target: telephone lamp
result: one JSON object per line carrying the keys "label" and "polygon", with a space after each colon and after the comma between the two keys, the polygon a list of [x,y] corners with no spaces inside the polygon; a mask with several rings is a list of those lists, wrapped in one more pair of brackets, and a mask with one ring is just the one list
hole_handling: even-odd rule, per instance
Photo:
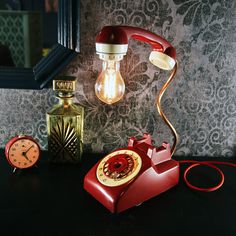
{"label": "telephone lamp", "polygon": [[[185,163],[192,164],[184,171],[184,182],[191,188],[195,190],[207,192],[215,191],[221,187],[224,182],[224,174],[216,165],[221,164],[236,167],[236,164],[226,162],[185,160],[177,161],[171,158],[175,151],[178,140],[178,136],[175,129],[162,111],[161,102],[164,93],[172,81],[176,73],[177,69],[176,52],[173,46],[163,38],[146,30],[134,27],[124,26],[105,26],[96,37],[96,51],[103,63],[103,69],[96,82],[95,87],[95,93],[100,100],[108,104],[112,104],[119,101],[123,97],[125,90],[125,85],[119,70],[120,62],[127,52],[129,39],[132,38],[150,44],[152,48],[149,58],[150,62],[159,68],[165,70],[172,70],[171,74],[161,89],[156,99],[156,104],[157,110],[164,121],[171,130],[174,137],[174,141],[171,149],[169,143],[163,142],[161,146],[157,147],[152,146],[151,136],[145,133],[139,141],[136,137],[129,138],[127,147],[119,148],[113,151],[102,159],[89,170],[84,179],[84,189],[113,213],[118,213],[134,206],[140,205],[141,203],[164,192],[178,184],[179,178],[179,164]],[[221,180],[214,187],[203,188],[192,185],[188,180],[187,175],[190,169],[200,165],[204,165],[214,169],[221,175]]]}
{"label": "telephone lamp", "polygon": [[112,104],[118,102],[123,96],[125,92],[125,84],[119,70],[120,62],[126,54],[128,49],[128,42],[130,38],[149,44],[152,48],[149,58],[150,62],[157,67],[164,70],[173,70],[166,82],[161,89],[156,99],[156,103],[157,109],[161,117],[171,130],[174,137],[174,142],[170,152],[172,156],[174,152],[178,141],[178,136],[175,129],[163,112],[161,106],[161,100],[164,93],[172,81],[177,71],[176,50],[167,40],[149,31],[140,28],[128,26],[105,26],[99,33],[96,38],[96,52],[101,60],[103,61],[103,68],[95,84],[95,92],[97,97],[103,102],[107,104]]}

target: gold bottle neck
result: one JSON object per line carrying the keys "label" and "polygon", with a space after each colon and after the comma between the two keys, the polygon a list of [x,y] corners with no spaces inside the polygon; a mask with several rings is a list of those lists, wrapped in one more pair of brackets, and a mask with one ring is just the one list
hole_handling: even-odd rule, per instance
{"label": "gold bottle neck", "polygon": [[74,103],[73,102],[74,95],[69,93],[59,93],[57,97],[59,100],[59,104],[64,106],[65,107],[66,107],[70,105]]}

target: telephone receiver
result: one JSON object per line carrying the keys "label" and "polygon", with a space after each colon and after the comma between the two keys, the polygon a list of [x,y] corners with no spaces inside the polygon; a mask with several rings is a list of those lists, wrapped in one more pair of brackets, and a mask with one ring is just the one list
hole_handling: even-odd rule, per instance
{"label": "telephone receiver", "polygon": [[151,137],[149,134],[144,134],[142,138],[138,140],[134,137],[131,137],[128,141],[128,146],[126,147],[115,150],[103,158],[91,168],[84,178],[84,189],[108,209],[113,213],[118,213],[135,206],[139,205],[145,201],[156,196],[178,184],[179,178],[179,163],[171,158],[171,153],[170,144],[165,142],[164,141],[160,147],[153,147]]}
{"label": "telephone receiver", "polygon": [[149,57],[150,62],[156,66],[162,69],[167,70],[172,70],[176,63],[176,51],[174,47],[165,39],[158,35],[144,29],[136,27],[128,26],[117,25],[115,26],[107,26],[103,27],[101,31],[97,34],[96,39],[96,52],[101,60],[114,60],[118,61],[122,60],[124,55],[126,55],[128,48],[128,43],[131,38],[135,40],[143,42],[148,44],[151,46],[152,50]]}

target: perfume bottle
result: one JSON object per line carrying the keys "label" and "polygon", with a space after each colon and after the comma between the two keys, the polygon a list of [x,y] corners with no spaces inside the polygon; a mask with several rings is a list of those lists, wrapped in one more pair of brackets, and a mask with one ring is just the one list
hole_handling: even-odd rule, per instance
{"label": "perfume bottle", "polygon": [[82,106],[73,103],[73,93],[75,90],[76,81],[76,77],[70,76],[63,76],[53,81],[53,90],[56,91],[57,97],[59,100],[59,104],[55,105],[47,114],[47,121],[48,143],[49,161],[53,163],[76,163],[80,162],[83,150],[83,131],[84,113],[84,109]]}

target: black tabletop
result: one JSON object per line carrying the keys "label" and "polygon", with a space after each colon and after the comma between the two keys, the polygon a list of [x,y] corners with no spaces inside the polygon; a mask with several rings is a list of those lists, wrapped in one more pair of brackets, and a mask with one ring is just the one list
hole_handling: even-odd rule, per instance
{"label": "black tabletop", "polygon": [[[229,167],[221,167],[225,174],[225,183],[222,188],[215,192],[207,193],[193,191],[187,188],[183,182],[182,177],[184,166],[181,165],[181,173],[180,182],[177,186],[166,192],[140,205],[119,214],[112,214],[83,189],[83,179],[88,170],[103,156],[92,154],[83,156],[83,162],[79,165],[67,165],[61,166],[49,165],[47,161],[47,152],[43,153],[37,168],[32,168],[27,170],[12,172],[13,168],[8,165],[2,150],[1,155],[0,162],[0,235],[87,235],[91,236],[102,235],[219,235],[236,236],[236,169]],[[205,167],[199,167],[190,176],[193,182],[206,185],[215,183],[219,180],[217,174]]]}

